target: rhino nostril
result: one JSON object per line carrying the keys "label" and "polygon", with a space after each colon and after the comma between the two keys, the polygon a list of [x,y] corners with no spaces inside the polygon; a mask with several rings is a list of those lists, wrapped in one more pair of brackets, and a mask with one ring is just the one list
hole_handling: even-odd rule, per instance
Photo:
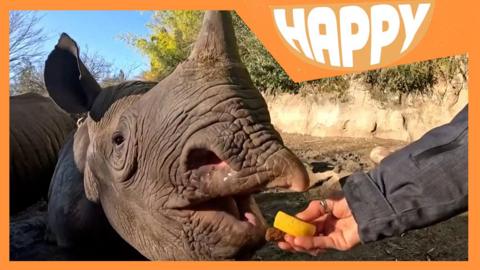
{"label": "rhino nostril", "polygon": [[216,165],[222,163],[222,160],[213,152],[209,150],[205,149],[201,149],[195,148],[197,149],[192,149],[189,153],[187,157],[187,162],[186,164],[187,170],[194,170],[206,165]]}

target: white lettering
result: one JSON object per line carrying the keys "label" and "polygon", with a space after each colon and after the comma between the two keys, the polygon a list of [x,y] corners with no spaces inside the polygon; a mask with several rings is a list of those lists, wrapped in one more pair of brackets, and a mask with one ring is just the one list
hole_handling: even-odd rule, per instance
{"label": "white lettering", "polygon": [[[367,44],[369,37],[370,31],[368,14],[359,6],[347,6],[340,9],[340,32],[341,36],[342,56],[342,62],[344,67],[353,67],[353,51],[358,50],[362,48]],[[357,25],[357,33],[354,35],[352,27],[354,24]]]}
{"label": "white lettering", "polygon": [[303,8],[294,8],[293,11],[293,26],[287,26],[286,17],[286,9],[274,9],[274,18],[278,28],[282,35],[289,45],[296,50],[300,52],[299,48],[295,45],[294,40],[298,41],[303,52],[307,57],[313,60],[313,56],[309,44],[305,27],[305,17]]}
{"label": "white lettering", "polygon": [[[395,8],[390,5],[374,5],[371,9],[371,53],[370,64],[372,65],[379,64],[381,60],[381,54],[382,48],[387,46],[391,44],[397,37],[399,32],[400,24],[398,13]],[[388,23],[388,28],[383,32],[383,25],[384,21]]]}
{"label": "white lettering", "polygon": [[[292,24],[287,26],[286,9],[282,8],[273,9],[274,20],[283,39],[296,51],[308,58],[322,64],[329,64],[330,66],[350,68],[356,66],[363,68],[391,61],[410,47],[424,22],[431,7],[431,3],[418,4],[415,13],[411,4],[373,4],[368,7],[353,5],[340,6],[339,8],[331,7],[313,7],[306,15],[305,8],[292,8]],[[392,48],[396,48],[402,45],[401,50],[393,53]],[[361,59],[354,59],[354,55],[362,55]],[[370,59],[362,57],[369,54]],[[324,53],[328,53],[328,61]],[[400,37],[400,32],[405,34]]]}
{"label": "white lettering", "polygon": [[[332,9],[324,7],[318,7],[311,10],[308,17],[308,23],[309,35],[313,51],[316,61],[321,63],[325,63],[323,52],[324,49],[328,51],[331,66],[340,66],[339,48],[336,15]],[[325,34],[320,34],[320,25],[325,25]]]}
{"label": "white lettering", "polygon": [[430,7],[431,3],[424,3],[419,5],[415,17],[413,16],[412,7],[411,5],[405,4],[399,5],[400,12],[403,22],[406,34],[406,37],[402,47],[401,52],[403,52],[409,47],[415,36],[419,28],[426,16]]}

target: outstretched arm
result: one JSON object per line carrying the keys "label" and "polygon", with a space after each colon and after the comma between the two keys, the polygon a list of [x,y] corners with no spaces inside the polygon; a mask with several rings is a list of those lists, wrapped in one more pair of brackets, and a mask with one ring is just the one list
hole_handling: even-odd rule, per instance
{"label": "outstretched arm", "polygon": [[[317,201],[313,201],[308,208],[297,216],[316,224],[320,235],[313,237],[285,237],[286,242],[280,242],[279,247],[286,250],[306,251],[313,254],[327,248],[346,250],[361,242],[375,241],[382,238],[400,234],[408,230],[427,226],[444,220],[467,210],[468,188],[468,104],[450,123],[431,130],[418,140],[387,157],[373,170],[367,173],[356,173],[342,180],[343,198],[331,198],[327,200],[331,212],[327,214]],[[353,227],[355,233],[351,233]]]}
{"label": "outstretched arm", "polygon": [[345,196],[357,223],[360,237],[363,242],[374,241],[388,236],[397,235],[411,229],[424,227],[451,217],[467,210],[468,192],[468,105],[449,123],[434,129],[425,134],[422,138],[387,157],[380,163],[378,167],[368,173],[357,173],[347,178],[343,185]]}

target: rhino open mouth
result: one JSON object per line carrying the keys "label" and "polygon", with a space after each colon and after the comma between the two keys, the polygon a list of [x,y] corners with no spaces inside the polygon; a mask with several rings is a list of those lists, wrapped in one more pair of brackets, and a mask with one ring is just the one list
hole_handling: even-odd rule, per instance
{"label": "rhino open mouth", "polygon": [[187,165],[186,163],[187,170],[192,170],[199,169],[206,166],[217,166],[221,164],[222,160],[212,151],[206,149],[196,148],[190,151],[187,158]]}
{"label": "rhino open mouth", "polygon": [[181,194],[169,206],[178,210],[188,211],[200,231],[209,230],[215,242],[208,250],[221,253],[210,257],[217,258],[233,258],[240,259],[247,258],[249,253],[261,246],[265,241],[266,222],[254,198],[254,194],[269,188],[286,188],[296,191],[303,191],[307,184],[308,178],[304,167],[294,154],[274,138],[270,140],[264,140],[257,150],[257,155],[248,152],[249,158],[245,159],[244,155],[235,153],[236,149],[226,147],[221,143],[207,143],[203,137],[191,138],[182,152],[181,161],[183,172],[181,185]]}
{"label": "rhino open mouth", "polygon": [[253,196],[265,188],[265,183],[269,182],[271,175],[264,170],[258,171],[248,168],[237,171],[232,168],[229,161],[219,158],[220,154],[208,149],[195,147],[189,150],[184,164],[189,177],[190,185],[195,186],[194,191],[188,196],[189,204],[179,209],[193,211],[194,218],[205,222],[218,222],[217,232],[233,239],[230,245],[235,247],[235,253],[230,256],[239,259],[246,258],[250,252],[254,250],[264,243],[264,236],[266,228],[266,222]]}
{"label": "rhino open mouth", "polygon": [[193,202],[188,208],[196,211],[215,210],[232,216],[239,221],[246,222],[254,226],[264,225],[263,217],[252,195],[261,191],[265,186],[256,181],[257,185],[246,189],[241,187],[236,190],[227,191],[223,194],[221,190],[215,190],[214,194],[207,191],[215,187],[212,183],[229,184],[233,181],[233,185],[243,182],[250,182],[251,177],[261,177],[255,174],[238,172],[232,169],[228,162],[224,161],[214,152],[206,149],[195,148],[188,152],[186,167],[192,174],[194,181],[207,192],[205,201],[199,198],[199,202]]}

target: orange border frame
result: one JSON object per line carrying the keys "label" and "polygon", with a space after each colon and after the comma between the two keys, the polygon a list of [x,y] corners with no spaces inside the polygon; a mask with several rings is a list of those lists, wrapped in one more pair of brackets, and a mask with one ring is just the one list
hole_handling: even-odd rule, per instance
{"label": "orange border frame", "polygon": [[[122,0],[79,0],[75,1],[61,0],[5,0],[0,3],[0,25],[1,29],[0,42],[0,82],[4,89],[0,99],[0,123],[1,131],[0,149],[5,149],[0,156],[0,175],[3,180],[0,184],[1,195],[0,200],[0,269],[46,269],[50,270],[61,269],[159,269],[164,268],[191,269],[244,269],[248,267],[262,267],[262,269],[290,269],[295,266],[304,269],[351,269],[352,267],[371,270],[388,268],[392,270],[401,269],[408,267],[428,269],[479,269],[480,246],[479,227],[480,227],[478,185],[475,180],[479,178],[479,168],[472,165],[478,162],[479,146],[477,140],[470,140],[469,147],[469,209],[469,260],[465,262],[293,262],[13,262],[9,261],[9,210],[8,203],[9,156],[6,149],[9,149],[9,101],[7,90],[9,86],[8,65],[8,10],[148,10],[171,9],[209,9],[236,10],[284,68],[289,71],[288,65],[295,65],[297,60],[287,59],[281,54],[286,50],[278,45],[278,36],[275,29],[267,28],[273,24],[267,20],[259,21],[259,12],[263,9],[268,9],[268,5],[281,5],[299,3],[300,5],[337,3],[339,2],[354,3],[372,2],[368,0],[332,1],[318,0],[289,1],[283,0],[237,0],[182,1],[176,0]],[[479,40],[477,24],[480,16],[474,13],[480,10],[480,2],[461,0],[454,1],[436,0],[436,6],[444,6],[435,12],[431,24],[432,31],[423,38],[429,46],[420,44],[414,51],[392,65],[426,59],[422,52],[431,57],[467,52],[469,56],[469,98],[472,103],[469,107],[470,121],[470,138],[478,138],[478,117],[480,108],[477,103],[480,97],[480,92],[475,90],[479,87],[480,63]],[[307,69],[303,71],[312,74],[319,74],[318,70]],[[323,76],[332,74],[321,70]],[[388,2],[388,0],[376,0],[375,2]],[[438,49],[435,53],[427,52]],[[303,79],[295,76],[295,80]]]}

